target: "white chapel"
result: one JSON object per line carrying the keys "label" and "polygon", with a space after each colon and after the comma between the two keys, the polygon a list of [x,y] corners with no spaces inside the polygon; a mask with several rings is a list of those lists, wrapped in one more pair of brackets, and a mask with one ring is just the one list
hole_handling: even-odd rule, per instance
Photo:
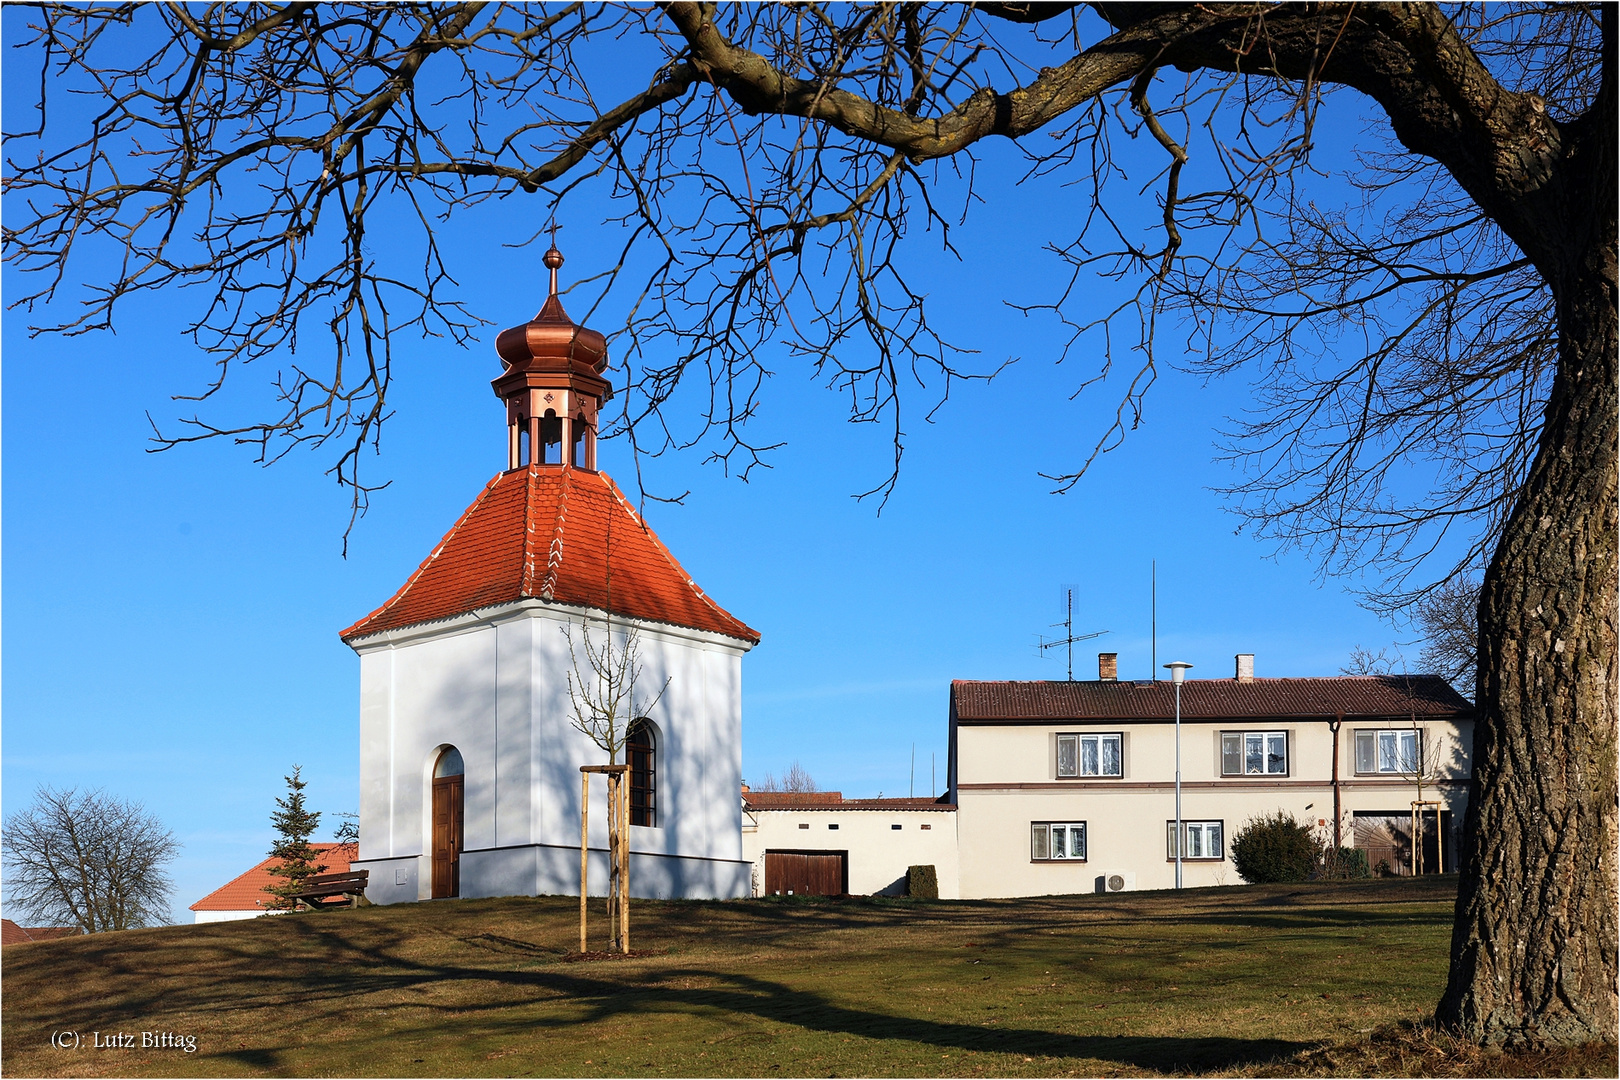
{"label": "white chapel", "polygon": [[[596,463],[597,414],[612,394],[605,337],[568,319],[557,292],[562,256],[553,245],[543,258],[550,271],[550,295],[534,320],[500,333],[495,344],[504,369],[491,385],[506,405],[508,467],[493,478],[393,598],[340,634],[360,657],[360,848],[352,868],[370,870],[367,898],[378,904],[456,896],[578,894],[582,766],[605,764],[605,754],[573,726],[567,679],[584,636],[637,630],[647,698],[668,684],[649,716],[635,718],[629,734],[631,890],[638,897],[728,898],[750,895],[750,867],[741,850],[741,658],[761,637],[700,590]],[[607,870],[604,784],[592,786],[590,893],[605,892]]]}

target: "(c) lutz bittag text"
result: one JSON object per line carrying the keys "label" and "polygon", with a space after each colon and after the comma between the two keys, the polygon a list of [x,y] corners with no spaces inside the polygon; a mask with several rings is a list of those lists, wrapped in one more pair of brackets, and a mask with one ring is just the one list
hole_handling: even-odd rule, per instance
{"label": "(c) lutz bittag text", "polygon": [[194,1053],[197,1048],[196,1036],[164,1031],[116,1032],[91,1031],[87,1043],[78,1032],[61,1031],[53,1033],[51,1044],[61,1049],[85,1048],[98,1050],[113,1049],[177,1050],[187,1053]]}

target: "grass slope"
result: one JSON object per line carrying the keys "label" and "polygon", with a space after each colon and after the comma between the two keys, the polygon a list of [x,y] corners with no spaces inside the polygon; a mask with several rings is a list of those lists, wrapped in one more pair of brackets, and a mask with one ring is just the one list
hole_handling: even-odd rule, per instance
{"label": "grass slope", "polygon": [[[567,962],[564,955],[577,945],[577,900],[559,898],[449,901],[119,933],[4,949],[4,1072],[8,1075],[999,1075],[1319,1072],[1614,1073],[1613,1049],[1544,1059],[1464,1060],[1410,1026],[1430,1012],[1444,982],[1455,880],[1425,879],[979,902],[913,902],[884,899],[634,903],[634,945],[658,955],[599,962]],[[195,1036],[195,1053],[140,1046],[142,1031]],[[129,1032],[135,1046],[94,1049],[95,1033]],[[51,1047],[56,1032],[78,1032],[79,1049]]]}

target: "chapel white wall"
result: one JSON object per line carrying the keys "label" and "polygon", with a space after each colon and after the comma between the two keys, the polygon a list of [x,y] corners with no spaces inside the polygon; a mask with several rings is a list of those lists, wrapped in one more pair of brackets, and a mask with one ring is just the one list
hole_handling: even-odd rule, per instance
{"label": "chapel white wall", "polygon": [[[573,665],[563,627],[571,624],[583,671],[587,671],[581,627],[588,614],[530,602],[481,621],[465,620],[439,633],[404,635],[361,645],[361,849],[355,866],[373,871],[367,894],[375,903],[427,898],[431,883],[431,768],[441,748],[454,744],[466,763],[462,896],[578,892],[580,765],[605,763],[607,755],[572,726],[566,678]],[[647,701],[669,680],[663,697],[649,714],[657,733],[657,819],[653,827],[631,827],[631,893],[641,896],[745,896],[749,877],[740,842],[741,642],[641,623],[639,630],[642,673],[638,697]],[[606,847],[605,778],[592,778],[590,846]],[[601,642],[605,624],[592,617],[591,640]],[[622,645],[623,620],[614,619],[616,643]],[[600,888],[593,868],[592,892]]]}

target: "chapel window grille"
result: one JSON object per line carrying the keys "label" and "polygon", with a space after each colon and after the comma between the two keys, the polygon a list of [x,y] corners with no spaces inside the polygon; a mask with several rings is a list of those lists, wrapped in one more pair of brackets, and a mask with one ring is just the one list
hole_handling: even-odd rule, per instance
{"label": "chapel window grille", "polygon": [[629,768],[630,790],[630,821],[631,825],[651,827],[656,824],[657,811],[656,788],[656,740],[651,724],[639,719],[631,726],[626,743],[626,755]]}

